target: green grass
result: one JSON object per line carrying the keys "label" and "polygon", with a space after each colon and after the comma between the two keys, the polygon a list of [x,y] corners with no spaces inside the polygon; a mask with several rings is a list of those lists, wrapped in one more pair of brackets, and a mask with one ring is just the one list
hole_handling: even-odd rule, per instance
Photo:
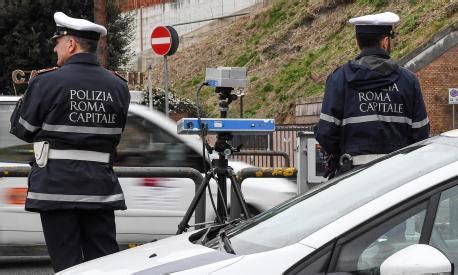
{"label": "green grass", "polygon": [[386,6],[388,4],[388,0],[357,0],[357,3],[361,5],[372,5],[378,8],[381,7]]}
{"label": "green grass", "polygon": [[324,92],[325,85],[323,84],[314,83],[310,83],[304,88],[306,96],[314,96],[320,94]]}
{"label": "green grass", "polygon": [[417,24],[418,16],[414,14],[409,16],[404,19],[404,23],[403,24],[399,30],[399,34],[403,35],[407,34],[411,32],[417,28]]}
{"label": "green grass", "polygon": [[286,19],[288,16],[284,9],[285,7],[286,1],[280,1],[274,5],[267,19],[262,25],[263,28],[266,29],[272,28],[275,25]]}
{"label": "green grass", "polygon": [[257,53],[251,50],[248,50],[237,57],[233,63],[233,66],[238,67],[244,67],[249,61],[255,57],[256,54]]}
{"label": "green grass", "polygon": [[[214,63],[223,66],[247,66],[250,83],[244,103],[246,117],[252,117],[261,114],[270,117],[289,108],[299,98],[321,95],[324,91],[324,83],[327,75],[331,73],[336,67],[355,57],[359,51],[355,45],[354,28],[347,23],[343,23],[337,28],[327,29],[327,31],[315,30],[309,39],[320,39],[322,45],[313,41],[294,41],[292,46],[300,45],[298,53],[290,51],[287,57],[283,57],[281,50],[284,42],[307,28],[314,28],[314,22],[319,14],[312,14],[305,0],[281,0],[269,8],[254,16],[251,21],[246,21],[245,25],[233,30],[233,35],[238,36],[238,41],[245,41],[238,45],[227,45],[231,50],[220,49]],[[400,1],[378,0],[356,0],[340,12],[345,12],[343,20],[353,17],[356,12],[363,10],[368,13],[374,13],[392,10],[400,15],[401,21],[396,30],[398,34],[393,44],[392,58],[398,59],[404,56],[429,39],[439,30],[457,20],[456,14],[444,13],[442,8],[450,2],[443,0],[410,0]],[[218,116],[217,98],[211,89],[202,93],[202,102],[209,114]],[[203,80],[203,75],[183,79],[177,86],[190,94],[195,92],[195,86]],[[262,68],[268,60],[270,68],[268,75]],[[234,115],[238,115],[238,106],[235,102],[232,107]],[[330,10],[326,16],[334,16]]]}
{"label": "green grass", "polygon": [[271,82],[267,82],[262,88],[262,92],[265,93],[271,92],[274,88],[273,84]]}
{"label": "green grass", "polygon": [[200,76],[195,76],[190,79],[187,80],[180,85],[180,83],[177,90],[177,94],[183,95],[188,94],[184,91],[194,91],[196,86],[204,81],[204,76],[202,75],[198,75]]}
{"label": "green grass", "polygon": [[[326,45],[315,51],[308,52],[300,59],[292,62],[288,64],[283,68],[278,75],[275,90],[278,94],[281,90],[282,91],[288,90],[290,88],[301,79],[305,77],[309,79],[311,78],[312,71],[316,69],[312,64],[322,55],[330,49],[328,45]],[[280,100],[284,101],[281,96]],[[323,65],[320,66],[323,67]]]}
{"label": "green grass", "polygon": [[253,106],[248,108],[245,110],[244,111],[244,116],[248,117],[252,117],[256,115],[257,111],[263,106],[263,104],[259,102],[258,102],[253,105]]}

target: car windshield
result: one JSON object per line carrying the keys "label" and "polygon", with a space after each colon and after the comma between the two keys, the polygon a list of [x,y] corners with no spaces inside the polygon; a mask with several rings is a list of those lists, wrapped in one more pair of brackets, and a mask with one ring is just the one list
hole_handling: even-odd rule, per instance
{"label": "car windshield", "polygon": [[15,106],[15,102],[0,102],[0,148],[8,147],[18,145],[24,144],[26,143],[22,141],[11,134],[9,133],[10,127],[10,118],[12,113],[13,113]]}
{"label": "car windshield", "polygon": [[[388,156],[382,160],[368,165],[348,175],[331,180],[318,189],[297,197],[227,231],[232,247],[236,254],[250,254],[283,247],[298,242],[326,225],[378,197],[412,180],[458,160],[458,147],[447,144],[447,140],[454,140],[442,137],[423,142],[400,150]],[[206,244],[211,247],[215,247],[215,239]]]}

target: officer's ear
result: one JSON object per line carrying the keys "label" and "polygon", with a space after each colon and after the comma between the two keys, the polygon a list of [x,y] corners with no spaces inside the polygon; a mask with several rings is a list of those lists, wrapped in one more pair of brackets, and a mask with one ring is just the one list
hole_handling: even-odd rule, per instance
{"label": "officer's ear", "polygon": [[362,50],[362,48],[358,39],[355,39],[355,43],[357,47],[361,50]]}
{"label": "officer's ear", "polygon": [[79,47],[79,44],[78,44],[76,39],[72,36],[70,36],[68,42],[68,48],[70,53],[74,53],[78,51]]}
{"label": "officer's ear", "polygon": [[383,37],[380,41],[380,47],[385,50],[385,51],[390,52],[391,48],[390,37],[388,36],[383,36]]}

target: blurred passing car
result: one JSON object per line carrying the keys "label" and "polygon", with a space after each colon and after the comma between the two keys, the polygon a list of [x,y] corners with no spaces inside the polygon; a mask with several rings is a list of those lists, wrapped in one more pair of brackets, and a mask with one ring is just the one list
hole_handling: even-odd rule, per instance
{"label": "blurred passing car", "polygon": [[[118,242],[122,244],[147,242],[175,234],[182,219],[194,195],[195,185],[191,179],[175,178],[119,178],[124,192],[128,211],[116,211],[117,236]],[[196,136],[177,135],[176,123],[158,112],[137,104],[131,104],[127,124],[119,145],[115,166],[134,167],[192,167],[202,172],[202,145],[200,139]],[[0,178],[0,253],[2,247],[37,245],[44,243],[39,215],[24,211],[27,182],[26,178]],[[246,179],[243,185],[243,191],[250,210],[256,213],[269,209],[296,194],[296,187],[294,183],[284,179]],[[26,165],[33,160],[32,146],[23,142],[9,134],[9,119],[19,97],[0,96],[0,166],[9,166]],[[249,165],[239,162],[229,162],[236,172]],[[207,197],[207,217],[210,221],[215,216]],[[212,186],[212,192],[216,193],[216,186]]]}
{"label": "blurred passing car", "polygon": [[164,239],[87,262],[66,270],[61,274],[289,274],[453,274],[453,266],[458,264],[458,129],[404,148],[341,176],[252,218],[237,224],[208,228]]}

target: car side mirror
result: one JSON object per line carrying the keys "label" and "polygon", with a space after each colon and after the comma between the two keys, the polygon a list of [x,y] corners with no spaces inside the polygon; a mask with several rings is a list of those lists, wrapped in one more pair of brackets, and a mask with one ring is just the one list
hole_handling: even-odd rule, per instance
{"label": "car side mirror", "polygon": [[400,275],[429,274],[452,274],[452,264],[448,258],[439,250],[429,245],[421,244],[414,244],[403,249],[395,253],[386,259],[382,264],[380,268],[380,275]]}

